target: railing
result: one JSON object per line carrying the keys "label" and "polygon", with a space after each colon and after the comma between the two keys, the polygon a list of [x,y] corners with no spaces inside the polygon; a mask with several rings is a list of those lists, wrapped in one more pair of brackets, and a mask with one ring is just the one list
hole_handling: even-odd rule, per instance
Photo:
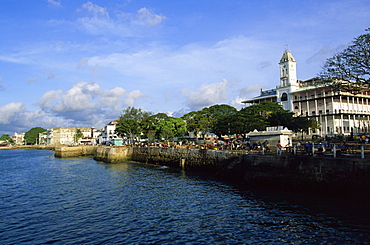
{"label": "railing", "polygon": [[302,145],[304,146],[300,146],[286,147],[281,151],[276,146],[276,154],[279,155],[290,153],[290,154],[301,155],[316,156],[335,157],[333,158],[340,157],[353,157],[360,158],[364,159],[365,157],[370,158],[370,144],[328,144],[330,145],[324,144],[313,144],[309,146]]}

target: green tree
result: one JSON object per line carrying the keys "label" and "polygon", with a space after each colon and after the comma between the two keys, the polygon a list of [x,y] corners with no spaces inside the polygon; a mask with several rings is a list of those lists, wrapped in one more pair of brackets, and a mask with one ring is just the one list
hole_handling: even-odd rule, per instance
{"label": "green tree", "polygon": [[231,106],[222,104],[224,105],[216,105],[209,107],[204,108],[199,111],[193,111],[186,114],[181,118],[186,121],[188,130],[194,132],[197,138],[199,132],[207,133],[205,132],[214,132],[219,130],[219,121],[230,116],[238,110]]}
{"label": "green tree", "polygon": [[164,113],[160,113],[153,115],[143,118],[141,122],[142,133],[143,133],[145,137],[146,137],[150,140],[155,139],[153,138],[159,137],[157,133],[157,124],[162,120],[164,120],[169,117]]}
{"label": "green tree", "polygon": [[231,133],[234,134],[243,135],[244,138],[246,133],[248,133],[254,130],[256,130],[260,131],[265,130],[266,126],[268,126],[267,120],[267,116],[262,115],[257,109],[257,111],[253,108],[248,107],[242,109],[234,115],[231,119]]}
{"label": "green tree", "polygon": [[12,143],[13,141],[9,134],[3,134],[0,138],[0,140],[6,141]]}
{"label": "green tree", "polygon": [[292,129],[295,127],[294,124],[294,120],[293,113],[289,111],[277,111],[279,112],[275,112],[271,113],[267,119],[267,123],[268,122],[270,126],[283,126],[289,128],[287,129]]}
{"label": "green tree", "polygon": [[157,136],[160,138],[164,138],[166,139],[183,136],[187,131],[186,124],[184,120],[180,118],[174,117],[168,117],[163,120],[159,121],[156,127]]}
{"label": "green tree", "polygon": [[192,111],[182,116],[182,119],[186,122],[189,132],[194,132],[194,133],[197,139],[199,133],[202,132],[206,132],[208,129],[208,122],[207,118],[203,113],[202,111]]}
{"label": "green tree", "polygon": [[136,136],[138,136],[142,131],[141,125],[141,121],[146,117],[150,116],[152,114],[149,112],[144,111],[140,108],[129,107],[126,109],[122,111],[124,112],[120,115],[118,123],[115,132],[122,137],[124,136],[128,136],[131,140]]}
{"label": "green tree", "polygon": [[118,135],[122,137],[127,136],[128,136],[131,141],[133,140],[133,139],[136,135],[141,133],[140,121],[133,119],[127,119],[120,121],[118,123],[115,130]]}
{"label": "green tree", "polygon": [[[367,33],[361,35],[355,38],[350,46],[349,46],[341,52],[334,54],[332,58],[327,59],[319,76],[323,82],[332,86],[334,90],[345,90],[354,94],[361,92],[364,89],[369,89],[370,81],[370,33],[370,28],[366,29]],[[349,83],[342,81],[354,81]]]}
{"label": "green tree", "polygon": [[303,133],[309,133],[309,129],[310,129],[314,130],[319,128],[320,126],[318,122],[314,119],[306,117],[294,117],[293,120],[292,127],[288,129],[290,129],[296,132],[301,132],[303,139]]}
{"label": "green tree", "polygon": [[149,116],[153,114],[151,112],[147,112],[141,109],[142,108],[129,107],[124,110],[123,111],[119,118],[119,120],[133,119],[139,121],[140,121],[144,118]]}
{"label": "green tree", "polygon": [[46,129],[39,127],[34,127],[25,133],[24,138],[26,144],[33,144],[37,143],[37,140],[39,136],[39,133],[45,132],[46,130]]}
{"label": "green tree", "polygon": [[223,116],[219,117],[217,121],[214,126],[214,133],[219,136],[227,134],[236,134],[245,137],[245,135],[251,131],[256,130],[260,131],[265,130],[267,126],[285,126],[289,128],[292,127],[293,119],[292,113],[286,110],[284,110],[282,106],[277,103],[273,102],[266,101],[259,104],[252,105],[248,107],[244,108],[239,111],[231,111]]}
{"label": "green tree", "polygon": [[76,132],[74,136],[74,141],[77,143],[79,139],[83,138],[84,135],[83,134],[80,129],[76,129]]}
{"label": "green tree", "polygon": [[244,108],[246,110],[252,112],[250,113],[255,113],[260,115],[264,117],[266,120],[271,114],[276,113],[280,113],[289,112],[285,110],[284,110],[282,106],[275,102],[265,101],[259,104],[252,105],[248,107]]}

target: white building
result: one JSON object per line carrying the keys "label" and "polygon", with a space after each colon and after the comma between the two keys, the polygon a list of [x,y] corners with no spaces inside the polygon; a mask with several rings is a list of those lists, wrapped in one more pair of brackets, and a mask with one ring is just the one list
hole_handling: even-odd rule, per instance
{"label": "white building", "polygon": [[[45,132],[39,134],[39,140],[40,144],[53,145],[64,145],[77,144],[84,143],[95,144],[94,132],[96,129],[89,127],[59,127],[57,128],[53,128],[49,129]],[[76,142],[75,136],[77,132],[77,130],[81,130],[80,131],[83,135],[84,136],[77,141],[79,142]]]}
{"label": "white building", "polygon": [[271,148],[272,147],[276,146],[278,142],[280,142],[282,146],[292,146],[292,135],[293,135],[292,131],[288,129],[281,126],[277,126],[275,127],[267,127],[265,131],[259,131],[255,130],[252,132],[248,133],[248,137],[249,137],[251,142],[263,142],[267,139]]}
{"label": "white building", "polygon": [[24,145],[24,137],[25,133],[19,133],[15,132],[14,136],[12,136],[13,142],[17,145]]}
{"label": "white building", "polygon": [[123,142],[122,138],[118,136],[115,132],[116,126],[118,124],[118,120],[117,120],[109,122],[102,130],[101,128],[101,133],[99,137],[98,138],[98,143],[101,144],[110,144],[121,145]]}
{"label": "white building", "polygon": [[370,91],[362,91],[357,94],[352,94],[342,90],[335,90],[330,86],[326,84],[319,84],[316,79],[311,79],[304,81],[297,80],[296,65],[296,61],[290,51],[286,50],[279,62],[280,72],[280,84],[274,89],[262,91],[260,95],[254,98],[241,102],[245,104],[257,104],[266,101],[277,102],[282,105],[284,109],[294,112],[294,116],[301,116],[313,118],[319,122],[320,128],[316,133],[322,135],[330,135],[341,134],[348,135],[352,133],[356,135],[368,133],[370,120],[370,104],[369,106],[370,95]]}

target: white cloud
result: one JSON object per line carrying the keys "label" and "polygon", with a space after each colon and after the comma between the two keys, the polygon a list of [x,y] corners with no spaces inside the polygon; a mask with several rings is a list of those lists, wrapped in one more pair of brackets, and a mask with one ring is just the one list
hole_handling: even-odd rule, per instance
{"label": "white cloud", "polygon": [[141,9],[137,11],[137,19],[133,21],[142,25],[155,26],[162,23],[165,19],[165,16],[155,14],[153,11],[146,8],[141,8]]}
{"label": "white cloud", "polygon": [[130,13],[125,13],[118,10],[115,11],[116,14],[111,16],[106,8],[102,7],[91,2],[87,2],[81,6],[78,12],[85,13],[85,15],[77,19],[76,23],[78,28],[82,28],[89,33],[95,35],[103,35],[108,34],[118,36],[129,36],[138,35],[140,32],[140,27],[152,27],[160,25],[164,21],[166,17],[162,15],[158,15],[151,10],[146,8],[142,8],[138,10],[136,14]]}
{"label": "white cloud", "polygon": [[242,88],[237,91],[238,92],[240,97],[246,96],[245,97],[247,98],[251,98],[259,95],[261,89],[269,89],[265,87],[264,87],[259,84],[251,84],[253,85],[249,85]]}
{"label": "white cloud", "polygon": [[128,92],[124,89],[120,87],[116,87],[110,90],[103,90],[97,83],[91,82],[79,82],[71,87],[69,90],[55,90],[47,91],[40,99],[38,103],[41,109],[50,113],[56,117],[60,117],[66,119],[71,120],[75,123],[83,123],[92,126],[96,123],[101,123],[108,120],[118,118],[122,110],[128,106],[134,106],[138,99],[145,97],[139,90]]}
{"label": "white cloud", "polygon": [[3,80],[0,76],[0,91],[4,91],[5,90],[5,86],[3,84]]}
{"label": "white cloud", "polygon": [[243,108],[244,107],[242,103],[240,103],[246,99],[247,98],[238,96],[236,97],[235,98],[231,100],[229,104],[234,107],[238,109],[239,110]]}
{"label": "white cloud", "polygon": [[58,91],[52,90],[51,91],[47,91],[41,98],[38,102],[39,105],[43,107],[42,108],[46,109],[53,108],[58,100],[60,99],[63,92],[62,90],[56,90]]}
{"label": "white cloud", "polygon": [[8,133],[10,134],[14,132],[25,132],[31,129],[31,128],[39,126],[45,128],[45,129],[58,126],[67,126],[72,124],[74,122],[72,120],[66,119],[60,117],[56,117],[51,114],[39,109],[34,111],[28,111],[23,103],[19,102],[12,102],[0,107],[0,114],[2,115],[0,118],[0,123],[1,133]]}
{"label": "white cloud", "polygon": [[186,103],[189,107],[191,110],[195,110],[218,103],[220,103],[228,99],[228,83],[226,79],[225,78],[222,82],[210,84],[208,85],[201,85],[198,92],[195,92],[184,90],[182,92],[186,97],[187,100]]}
{"label": "white cloud", "polygon": [[82,5],[82,9],[84,9],[93,14],[94,18],[100,17],[104,17],[109,18],[109,15],[106,9],[107,8],[104,8],[92,3],[92,2],[89,1],[83,4]]}
{"label": "white cloud", "polygon": [[39,126],[45,128],[49,128],[65,126],[88,126],[100,128],[104,126],[107,122],[118,118],[123,109],[129,106],[135,106],[137,100],[146,96],[138,90],[128,92],[124,89],[120,87],[116,87],[110,90],[103,90],[97,83],[91,82],[80,82],[71,87],[69,90],[52,90],[45,92],[38,102],[40,109],[32,111],[28,111],[23,103],[19,102],[13,102],[0,107],[0,120],[1,132],[11,133],[6,130],[23,132],[27,131],[33,127]]}
{"label": "white cloud", "polygon": [[133,91],[127,94],[127,98],[125,100],[125,104],[126,102],[127,106],[132,106],[130,107],[134,106],[135,100],[140,98],[147,97],[138,90],[134,90],[136,91]]}
{"label": "white cloud", "polygon": [[9,124],[12,120],[12,119],[16,117],[22,112],[25,110],[23,103],[19,102],[13,102],[0,107],[0,115],[1,115],[0,119],[0,123],[3,124]]}
{"label": "white cloud", "polygon": [[41,98],[38,103],[43,109],[47,109],[57,113],[61,113],[71,111],[81,111],[91,109],[98,107],[97,101],[99,98],[100,88],[98,84],[85,82],[81,82],[76,84],[70,89],[66,91],[60,90],[54,91],[54,90],[46,92]]}
{"label": "white cloud", "polygon": [[61,5],[60,0],[47,0],[47,4],[48,3],[50,7],[55,7],[59,8],[62,7],[62,3]]}

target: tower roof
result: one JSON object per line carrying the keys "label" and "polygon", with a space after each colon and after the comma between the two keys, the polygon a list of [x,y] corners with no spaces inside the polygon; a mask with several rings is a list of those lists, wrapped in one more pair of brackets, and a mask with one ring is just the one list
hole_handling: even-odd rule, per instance
{"label": "tower roof", "polygon": [[285,50],[281,59],[280,58],[280,63],[291,61],[292,62],[296,62],[294,58],[289,50]]}

